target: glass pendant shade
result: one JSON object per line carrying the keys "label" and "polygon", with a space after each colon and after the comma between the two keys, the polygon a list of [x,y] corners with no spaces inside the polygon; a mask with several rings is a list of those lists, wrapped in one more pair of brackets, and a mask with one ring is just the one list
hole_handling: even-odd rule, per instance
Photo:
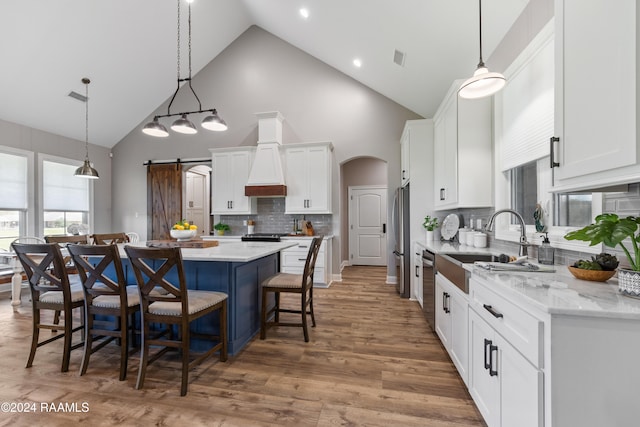
{"label": "glass pendant shade", "polygon": [[74,176],[83,178],[94,179],[98,179],[99,175],[97,171],[92,167],[89,160],[85,158],[83,165],[76,169]]}
{"label": "glass pendant shade", "polygon": [[169,133],[165,127],[159,122],[156,116],[153,121],[148,123],[144,126],[142,131],[146,134],[151,136],[158,137],[168,137]]}
{"label": "glass pendant shade", "polygon": [[176,132],[186,134],[196,134],[197,130],[195,126],[192,122],[187,119],[186,114],[183,114],[180,119],[177,120],[172,124],[171,129]]}
{"label": "glass pendant shade", "polygon": [[506,79],[502,74],[495,72],[491,72],[483,65],[479,65],[473,76],[465,81],[460,87],[458,94],[461,98],[470,99],[475,99],[493,95],[504,87],[506,83]]}
{"label": "glass pendant shade", "polygon": [[219,116],[215,110],[214,110],[212,114],[204,118],[202,122],[202,127],[209,130],[214,131],[223,131],[227,130],[227,125],[225,121],[221,118]]}

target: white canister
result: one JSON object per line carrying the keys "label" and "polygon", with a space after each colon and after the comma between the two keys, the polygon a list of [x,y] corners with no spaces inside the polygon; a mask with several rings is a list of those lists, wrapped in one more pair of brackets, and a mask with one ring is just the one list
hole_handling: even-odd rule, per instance
{"label": "white canister", "polygon": [[248,225],[247,234],[254,234],[254,227],[256,226],[252,225]]}
{"label": "white canister", "polygon": [[474,234],[475,234],[473,230],[469,230],[467,234],[466,235],[466,244],[469,246],[474,246]]}
{"label": "white canister", "polygon": [[462,245],[466,245],[467,243],[467,235],[469,232],[469,230],[465,228],[460,228],[458,231],[458,239],[460,244]]}
{"label": "white canister", "polygon": [[487,245],[487,235],[483,233],[473,233],[473,242],[474,242],[473,246],[479,248],[485,248]]}

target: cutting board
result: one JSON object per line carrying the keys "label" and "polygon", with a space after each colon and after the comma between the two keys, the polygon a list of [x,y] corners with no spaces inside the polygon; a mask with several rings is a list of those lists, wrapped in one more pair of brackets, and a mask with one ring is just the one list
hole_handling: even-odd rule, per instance
{"label": "cutting board", "polygon": [[166,240],[151,240],[146,242],[146,247],[167,248],[173,247],[188,248],[206,248],[218,246],[219,242],[216,240],[211,240],[193,239],[188,241]]}

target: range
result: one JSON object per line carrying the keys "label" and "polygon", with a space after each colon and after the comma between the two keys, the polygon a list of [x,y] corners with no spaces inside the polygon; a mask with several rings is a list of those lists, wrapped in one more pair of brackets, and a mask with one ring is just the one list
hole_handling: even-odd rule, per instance
{"label": "range", "polygon": [[252,241],[273,242],[279,242],[282,236],[286,235],[286,233],[256,233],[252,234],[246,234],[241,237],[241,241]]}

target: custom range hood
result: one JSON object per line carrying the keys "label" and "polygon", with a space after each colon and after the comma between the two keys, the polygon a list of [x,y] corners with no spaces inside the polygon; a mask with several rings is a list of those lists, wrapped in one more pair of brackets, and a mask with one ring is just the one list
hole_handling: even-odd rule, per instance
{"label": "custom range hood", "polygon": [[258,118],[258,143],[256,151],[245,190],[245,196],[270,197],[285,197],[287,194],[279,148],[282,144],[282,123],[284,118],[279,112],[275,111],[273,112],[255,113]]}

